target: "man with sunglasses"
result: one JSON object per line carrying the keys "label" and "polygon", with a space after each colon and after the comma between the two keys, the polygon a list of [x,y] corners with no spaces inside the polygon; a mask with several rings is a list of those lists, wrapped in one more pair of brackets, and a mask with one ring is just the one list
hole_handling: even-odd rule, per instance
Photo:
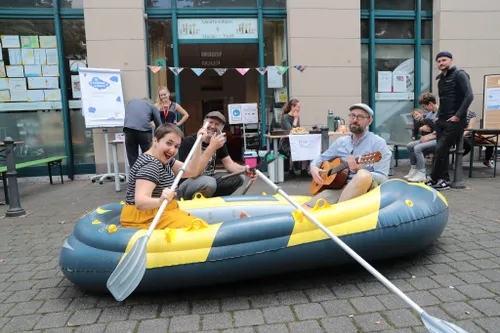
{"label": "man with sunglasses", "polygon": [[[305,203],[305,208],[312,208],[318,199],[323,198],[330,204],[349,200],[355,198],[364,194],[383,183],[388,179],[388,175],[392,153],[388,148],[385,140],[379,136],[369,131],[369,126],[373,121],[373,110],[367,105],[363,103],[358,103],[350,106],[349,123],[349,127],[351,135],[342,137],[338,139],[323,153],[312,161],[310,170],[313,178],[318,184],[324,184],[319,174],[323,171],[319,168],[324,161],[330,161],[336,158],[340,158],[348,163],[349,167],[342,172],[348,172],[347,183],[341,190],[324,190]],[[383,158],[372,166],[367,167],[358,164],[355,159],[363,155],[376,152],[380,152]]]}

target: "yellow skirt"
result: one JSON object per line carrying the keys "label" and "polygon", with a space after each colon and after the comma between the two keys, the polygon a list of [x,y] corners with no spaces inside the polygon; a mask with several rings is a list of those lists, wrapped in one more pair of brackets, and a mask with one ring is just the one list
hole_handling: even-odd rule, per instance
{"label": "yellow skirt", "polygon": [[[160,207],[148,210],[138,210],[135,205],[125,205],[122,211],[120,219],[123,228],[137,228],[148,229]],[[192,216],[188,213],[179,209],[179,206],[176,200],[172,200],[167,205],[155,229],[176,228],[183,228],[189,226],[196,217]]]}

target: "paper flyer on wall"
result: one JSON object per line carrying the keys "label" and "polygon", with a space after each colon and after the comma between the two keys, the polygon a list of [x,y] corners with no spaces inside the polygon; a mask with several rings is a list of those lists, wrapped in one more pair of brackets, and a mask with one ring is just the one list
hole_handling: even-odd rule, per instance
{"label": "paper flyer on wall", "polygon": [[24,77],[24,67],[22,66],[6,66],[7,74],[8,77]]}
{"label": "paper flyer on wall", "polygon": [[396,93],[402,93],[407,92],[407,77],[406,73],[402,72],[394,72],[393,75],[393,87],[394,87],[393,91]]}
{"label": "paper flyer on wall", "polygon": [[61,93],[60,89],[55,89],[51,90],[44,90],[45,97],[45,101],[60,101],[61,99]]}
{"label": "paper flyer on wall", "polygon": [[59,78],[57,77],[29,77],[27,78],[28,82],[28,88],[31,89],[58,89],[59,87]]}
{"label": "paper flyer on wall", "polygon": [[13,102],[17,102],[28,101],[27,90],[10,90],[10,101]]}
{"label": "paper flyer on wall", "polygon": [[1,35],[2,44],[4,48],[18,48],[20,47],[19,36],[15,35],[3,35],[2,37]]}
{"label": "paper flyer on wall", "polygon": [[42,68],[42,72],[43,76],[59,76],[59,66],[57,65],[43,65]]}
{"label": "paper flyer on wall", "polygon": [[42,76],[42,74],[41,65],[25,65],[24,68],[24,73],[26,77],[37,77]]}
{"label": "paper flyer on wall", "polygon": [[22,63],[25,65],[34,65],[35,63],[34,54],[34,50],[32,49],[22,49]]}
{"label": "paper flyer on wall", "polygon": [[21,65],[22,63],[22,58],[21,49],[10,49],[8,50],[9,56],[9,61],[10,65]]}
{"label": "paper flyer on wall", "polygon": [[283,76],[279,71],[277,66],[268,66],[267,76],[268,80],[268,88],[283,88],[284,86],[283,80]]}
{"label": "paper flyer on wall", "polygon": [[69,60],[70,71],[73,72],[78,72],[78,69],[81,68],[86,68],[87,66],[87,61],[84,59],[80,60]]}
{"label": "paper flyer on wall", "polygon": [[21,47],[24,48],[39,48],[39,43],[38,36],[21,36]]}
{"label": "paper flyer on wall", "polygon": [[41,36],[39,37],[40,41],[40,47],[43,48],[57,48],[57,43],[56,36]]}
{"label": "paper flyer on wall", "polygon": [[8,75],[6,75],[6,70],[5,65],[3,61],[0,61],[0,78],[4,78]]}
{"label": "paper flyer on wall", "polygon": [[27,90],[26,87],[26,79],[24,78],[9,78],[9,90],[14,91],[23,91]]}
{"label": "paper flyer on wall", "polygon": [[37,65],[45,65],[47,62],[47,57],[46,50],[44,49],[35,49],[34,52],[34,64]]}
{"label": "paper flyer on wall", "polygon": [[58,63],[58,54],[57,49],[45,49],[46,53],[46,64],[49,65],[57,65]]}
{"label": "paper flyer on wall", "polygon": [[0,102],[9,102],[10,100],[10,91],[8,90],[0,90]]}
{"label": "paper flyer on wall", "polygon": [[0,60],[3,60],[3,56],[2,45],[0,42]]}
{"label": "paper flyer on wall", "polygon": [[8,90],[10,88],[9,85],[9,79],[7,78],[1,78],[0,81],[0,90]]}
{"label": "paper flyer on wall", "polygon": [[74,99],[80,99],[81,97],[80,79],[79,75],[71,75],[71,80],[72,86],[71,84],[72,90],[72,94]]}
{"label": "paper flyer on wall", "polygon": [[486,108],[488,110],[500,110],[500,88],[488,88],[486,93],[487,97]]}
{"label": "paper flyer on wall", "polygon": [[392,92],[392,71],[378,71],[378,92]]}
{"label": "paper flyer on wall", "polygon": [[86,127],[92,126],[93,121],[105,121],[101,124],[104,126],[107,122],[116,126],[117,120],[122,126],[125,113],[123,95],[120,72],[119,70],[107,69],[79,68],[81,94],[82,98],[82,110],[86,120]]}
{"label": "paper flyer on wall", "polygon": [[38,102],[45,101],[45,97],[44,90],[28,90],[27,93],[28,98],[28,102]]}

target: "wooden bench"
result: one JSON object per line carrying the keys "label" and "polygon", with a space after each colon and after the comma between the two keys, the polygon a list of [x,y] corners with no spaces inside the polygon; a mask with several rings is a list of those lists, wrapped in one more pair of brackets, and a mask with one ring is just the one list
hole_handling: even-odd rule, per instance
{"label": "wooden bench", "polygon": [[[20,163],[16,164],[16,170],[24,168],[38,165],[47,163],[49,176],[50,180],[50,184],[53,184],[51,166],[59,166],[60,175],[62,184],[64,183],[63,179],[62,166],[62,161],[68,157],[66,156],[55,156],[57,157],[52,157],[35,160]],[[9,199],[7,182],[6,177],[7,170],[7,166],[2,166],[0,169],[0,173],[2,174],[2,178],[4,190],[6,204],[9,204]]]}

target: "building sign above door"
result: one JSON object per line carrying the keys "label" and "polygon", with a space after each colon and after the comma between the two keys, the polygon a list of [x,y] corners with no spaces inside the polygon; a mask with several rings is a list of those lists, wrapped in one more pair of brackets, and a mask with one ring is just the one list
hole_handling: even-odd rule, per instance
{"label": "building sign above door", "polygon": [[249,18],[233,18],[223,19],[178,19],[178,33],[179,39],[258,39],[257,23],[257,19]]}

